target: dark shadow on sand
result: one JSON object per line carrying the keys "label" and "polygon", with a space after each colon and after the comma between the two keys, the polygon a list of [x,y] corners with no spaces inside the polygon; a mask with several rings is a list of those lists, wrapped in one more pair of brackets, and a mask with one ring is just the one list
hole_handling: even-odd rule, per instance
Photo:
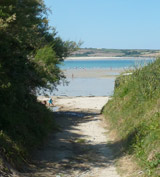
{"label": "dark shadow on sand", "polygon": [[[96,144],[94,145],[89,142],[85,142],[81,141],[86,138],[82,135],[74,132],[76,129],[76,125],[78,129],[78,124],[87,122],[91,121],[95,121],[98,119],[99,113],[90,112],[90,113],[86,112],[60,111],[58,112],[54,112],[53,115],[56,122],[59,126],[59,131],[53,133],[49,136],[48,141],[44,146],[40,147],[38,151],[33,157],[33,161],[37,172],[37,170],[42,172],[47,170],[51,172],[53,170],[53,174],[57,174],[61,172],[67,172],[69,173],[74,170],[78,170],[84,172],[89,171],[93,167],[104,167],[108,166],[113,165],[116,159],[123,155],[123,152],[112,153],[112,149],[116,150],[120,146],[121,142]],[[105,153],[101,152],[105,149]],[[53,165],[47,165],[51,163]],[[85,162],[85,166],[83,165]],[[76,141],[79,140],[79,142]]]}

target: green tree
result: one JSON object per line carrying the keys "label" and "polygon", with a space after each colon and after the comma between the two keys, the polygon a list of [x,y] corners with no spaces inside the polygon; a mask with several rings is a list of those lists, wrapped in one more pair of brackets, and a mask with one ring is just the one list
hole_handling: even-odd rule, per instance
{"label": "green tree", "polygon": [[[42,0],[0,0],[0,113],[0,131],[4,132],[9,138],[20,145],[19,148],[24,147],[28,149],[36,144],[37,139],[41,139],[47,132],[51,121],[48,110],[42,105],[38,103],[34,94],[36,89],[39,87],[50,88],[55,88],[59,81],[65,77],[58,66],[72,51],[76,50],[79,44],[72,41],[64,41],[59,37],[58,37],[54,27],[51,34],[51,28],[48,24],[47,15],[47,9]],[[1,140],[1,133],[0,135],[0,142]],[[0,147],[4,145],[0,145]]]}

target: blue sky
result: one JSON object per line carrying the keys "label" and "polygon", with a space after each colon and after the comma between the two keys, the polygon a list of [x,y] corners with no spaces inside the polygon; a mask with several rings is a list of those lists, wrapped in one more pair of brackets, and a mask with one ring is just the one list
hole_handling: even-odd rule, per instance
{"label": "blue sky", "polygon": [[105,48],[124,49],[160,49],[160,0],[44,0],[45,4],[52,10],[52,14],[48,16],[50,25],[55,27],[57,30],[59,35],[65,40],[70,40],[77,41],[81,40],[84,42],[82,47]]}

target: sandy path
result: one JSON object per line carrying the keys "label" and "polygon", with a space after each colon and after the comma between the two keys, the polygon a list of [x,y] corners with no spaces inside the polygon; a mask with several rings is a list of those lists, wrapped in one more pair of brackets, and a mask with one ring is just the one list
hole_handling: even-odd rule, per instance
{"label": "sandy path", "polygon": [[24,176],[51,177],[118,177],[114,164],[114,157],[111,150],[107,144],[109,140],[102,115],[99,114],[100,110],[104,104],[108,99],[107,97],[83,97],[75,98],[56,98],[56,105],[61,107],[60,111],[56,113],[56,119],[57,123],[61,126],[61,131],[57,133],[50,136],[48,143],[37,152],[34,156],[36,167],[32,173],[24,174]]}

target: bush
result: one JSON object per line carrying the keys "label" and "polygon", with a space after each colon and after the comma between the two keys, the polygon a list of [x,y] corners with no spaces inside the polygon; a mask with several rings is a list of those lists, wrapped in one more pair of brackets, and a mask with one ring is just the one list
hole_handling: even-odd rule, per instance
{"label": "bush", "polygon": [[1,131],[0,136],[0,151],[3,157],[15,167],[19,169],[21,169],[24,164],[29,157],[31,152],[42,143],[45,138],[47,137],[48,133],[52,130],[56,129],[56,127],[54,123],[54,117],[53,112],[52,112],[43,105],[42,104],[37,102],[35,98],[32,96],[31,98],[27,100],[28,106],[26,107],[19,106],[16,104],[3,110],[3,114],[1,115],[0,124]]}

